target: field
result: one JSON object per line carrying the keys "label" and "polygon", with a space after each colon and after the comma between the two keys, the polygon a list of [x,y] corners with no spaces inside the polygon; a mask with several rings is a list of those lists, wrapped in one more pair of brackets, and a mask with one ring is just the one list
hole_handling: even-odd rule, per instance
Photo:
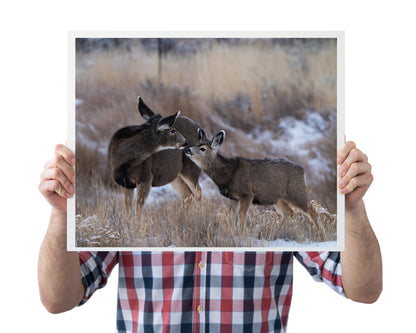
{"label": "field", "polygon": [[250,39],[229,41],[209,39],[195,40],[180,39],[165,41],[169,47],[159,56],[156,40],[120,40],[104,47],[101,40],[86,40],[77,44],[76,63],[76,152],[77,159],[76,226],[77,246],[134,247],[162,246],[197,247],[275,246],[279,240],[294,241],[303,244],[318,241],[318,233],[300,213],[289,223],[282,225],[281,216],[273,207],[251,206],[243,231],[231,222],[227,199],[220,196],[215,185],[204,173],[200,178],[203,200],[184,205],[169,185],[159,188],[153,188],[139,221],[125,211],[121,189],[111,180],[107,160],[107,149],[112,133],[124,126],[144,123],[137,111],[136,99],[139,94],[153,110],[165,116],[181,110],[181,114],[199,122],[211,137],[220,130],[226,130],[226,139],[221,149],[224,156],[244,156],[250,158],[271,158],[284,156],[303,166],[307,175],[308,195],[319,215],[319,222],[325,228],[327,242],[336,240],[336,121],[337,117],[336,78],[336,44],[334,40],[290,40]]}

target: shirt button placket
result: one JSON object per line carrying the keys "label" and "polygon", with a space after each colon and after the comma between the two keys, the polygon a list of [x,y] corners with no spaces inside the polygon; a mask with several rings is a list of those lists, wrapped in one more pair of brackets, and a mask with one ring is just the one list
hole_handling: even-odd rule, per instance
{"label": "shirt button placket", "polygon": [[206,280],[207,282],[206,273],[206,261],[207,253],[205,252],[201,252],[201,257],[198,264],[200,279],[200,285],[199,304],[197,308],[197,312],[199,313],[200,327],[200,332],[204,332],[205,326],[205,316],[204,314],[206,299],[205,300],[206,295]]}

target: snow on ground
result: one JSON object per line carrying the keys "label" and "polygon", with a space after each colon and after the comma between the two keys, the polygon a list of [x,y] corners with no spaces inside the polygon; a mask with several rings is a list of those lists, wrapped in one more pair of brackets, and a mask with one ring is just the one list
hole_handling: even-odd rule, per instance
{"label": "snow on ground", "polygon": [[[171,185],[168,184],[163,186],[157,187],[152,187],[152,188],[146,201],[146,205],[152,205],[158,203],[164,202],[165,201],[172,200],[172,198],[179,198],[179,196],[176,192]],[[214,197],[220,195],[217,187],[209,177],[204,174],[202,174],[199,180],[199,182],[202,192],[203,197]],[[136,196],[136,190],[135,193]]]}
{"label": "snow on ground", "polygon": [[[310,250],[318,251],[320,250],[325,251],[337,249],[337,241],[315,242],[307,242],[301,243],[294,241],[289,241],[281,239],[278,239],[274,241],[267,241],[249,238],[247,242],[251,246],[245,247],[237,248],[238,250],[247,248],[254,249],[260,249],[278,251],[294,251],[303,250],[312,251]],[[174,245],[170,245],[169,248],[175,249],[177,247]],[[210,248],[210,249],[214,250],[217,248]]]}
{"label": "snow on ground", "polygon": [[281,248],[279,247],[286,248],[291,248],[306,247],[315,249],[322,248],[322,249],[335,248],[337,247],[337,242],[335,241],[317,242],[309,242],[299,243],[295,241],[289,241],[281,239],[278,239],[273,241],[255,240],[250,240],[254,245],[256,241],[260,244],[257,245],[260,247]]}
{"label": "snow on ground", "polygon": [[318,112],[312,111],[306,112],[306,120],[301,120],[291,116],[285,117],[280,120],[277,130],[265,130],[260,127],[255,128],[252,133],[248,134],[248,137],[258,142],[269,142],[274,152],[278,153],[281,151],[297,152],[298,155],[303,155],[308,156],[309,151],[304,148],[312,142],[317,141],[323,138],[327,132],[329,127],[334,125],[336,121],[335,117],[330,117],[330,121],[326,121]]}
{"label": "snow on ground", "polygon": [[83,100],[81,99],[76,98],[75,101],[75,106],[77,107],[83,104]]}
{"label": "snow on ground", "polygon": [[254,143],[261,144],[267,144],[268,150],[272,155],[293,156],[297,156],[300,160],[304,161],[304,167],[307,167],[313,175],[314,182],[318,183],[325,180],[329,174],[336,172],[331,168],[330,161],[322,155],[318,146],[314,146],[313,143],[323,139],[336,128],[336,115],[331,115],[327,121],[317,112],[308,110],[305,114],[305,121],[289,116],[281,119],[277,130],[265,130],[259,127],[253,130],[248,136]]}

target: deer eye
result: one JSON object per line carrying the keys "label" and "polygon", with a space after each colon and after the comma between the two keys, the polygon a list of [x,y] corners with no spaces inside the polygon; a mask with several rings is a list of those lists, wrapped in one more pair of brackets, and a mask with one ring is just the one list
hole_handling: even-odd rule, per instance
{"label": "deer eye", "polygon": [[207,149],[203,148],[200,148],[201,151],[205,151]]}
{"label": "deer eye", "polygon": [[170,132],[173,134],[176,133],[176,130],[172,129]]}

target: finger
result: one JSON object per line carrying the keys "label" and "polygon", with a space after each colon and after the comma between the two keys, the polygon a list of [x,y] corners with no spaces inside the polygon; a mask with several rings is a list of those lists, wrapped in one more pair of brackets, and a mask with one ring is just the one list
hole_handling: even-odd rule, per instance
{"label": "finger", "polygon": [[73,194],[66,192],[64,188],[61,183],[57,180],[53,179],[54,180],[47,180],[43,179],[39,185],[39,191],[47,198],[52,196],[56,194],[62,197],[63,198],[71,198]]}
{"label": "finger", "polygon": [[343,160],[342,164],[339,165],[338,170],[338,177],[343,178],[348,171],[353,163],[360,162],[367,162],[368,160],[367,156],[358,149],[356,148],[352,148],[349,152],[345,159]]}
{"label": "finger", "polygon": [[347,194],[352,193],[352,192],[357,190],[361,190],[363,192],[362,196],[371,184],[373,180],[373,177],[371,173],[365,173],[367,174],[360,175],[353,178],[346,184],[343,188],[339,189],[339,193],[342,194]]}
{"label": "finger", "polygon": [[75,171],[74,169],[67,161],[62,155],[57,154],[55,157],[50,160],[45,164],[45,171],[49,169],[53,169],[57,168],[61,170],[65,177],[73,183],[75,183]]}
{"label": "finger", "polygon": [[74,166],[76,161],[75,159],[75,155],[67,146],[60,144],[59,144],[55,146],[55,155],[59,155],[63,157],[70,165]]}
{"label": "finger", "polygon": [[353,178],[366,173],[371,173],[371,165],[367,162],[354,162],[349,168],[344,176],[338,180],[337,184],[340,189],[346,186]]}
{"label": "finger", "polygon": [[41,178],[44,180],[57,180],[60,184],[65,190],[67,192],[72,194],[75,192],[75,188],[73,184],[65,175],[60,168],[50,168],[46,170],[42,174]]}
{"label": "finger", "polygon": [[345,143],[338,152],[337,155],[337,164],[340,165],[344,162],[347,157],[352,149],[356,148],[355,142],[349,141]]}

